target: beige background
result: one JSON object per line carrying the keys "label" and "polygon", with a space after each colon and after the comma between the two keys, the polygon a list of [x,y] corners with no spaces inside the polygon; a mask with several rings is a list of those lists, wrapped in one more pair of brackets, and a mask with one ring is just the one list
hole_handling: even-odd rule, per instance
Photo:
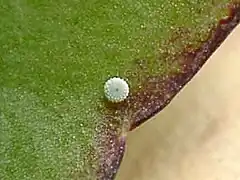
{"label": "beige background", "polygon": [[240,26],[238,26],[230,35],[199,72],[165,109],[139,128],[128,134],[126,152],[118,174],[116,180],[240,180]]}

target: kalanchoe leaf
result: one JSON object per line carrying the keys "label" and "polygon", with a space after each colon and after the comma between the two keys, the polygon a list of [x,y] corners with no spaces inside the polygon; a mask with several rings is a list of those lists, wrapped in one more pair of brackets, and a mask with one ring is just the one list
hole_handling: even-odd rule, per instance
{"label": "kalanchoe leaf", "polygon": [[[118,169],[124,152],[126,132],[136,127],[163,108],[170,100],[194,74],[234,27],[239,23],[239,6],[235,5],[229,18],[222,21],[213,31],[208,41],[202,43],[201,39],[206,40],[209,29],[216,25],[225,10],[218,7],[227,3],[221,0],[199,4],[196,0],[186,4],[182,1],[160,1],[156,4],[150,1],[134,3],[124,1],[112,2],[104,2],[74,1],[64,0],[60,2],[43,1],[20,1],[16,3],[11,1],[2,1],[0,13],[2,20],[0,24],[0,57],[0,133],[1,155],[0,179],[9,180],[27,179],[46,180],[59,179],[112,180]],[[112,103],[103,98],[103,84],[106,79],[116,74],[128,80],[131,91],[127,92],[126,83],[124,87],[124,98],[112,98],[119,103]]]}

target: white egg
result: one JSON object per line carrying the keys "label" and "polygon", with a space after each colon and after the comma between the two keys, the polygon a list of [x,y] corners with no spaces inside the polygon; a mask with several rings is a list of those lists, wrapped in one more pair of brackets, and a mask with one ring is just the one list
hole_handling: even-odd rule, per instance
{"label": "white egg", "polygon": [[118,77],[115,77],[111,78],[107,81],[106,82],[104,86],[104,90],[106,98],[110,101],[115,103],[123,101],[128,97],[129,93],[129,87],[128,83],[124,80]]}

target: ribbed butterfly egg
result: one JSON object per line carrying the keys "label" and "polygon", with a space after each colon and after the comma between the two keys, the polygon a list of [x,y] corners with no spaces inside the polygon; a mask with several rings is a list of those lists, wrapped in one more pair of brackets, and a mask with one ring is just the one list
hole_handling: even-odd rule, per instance
{"label": "ribbed butterfly egg", "polygon": [[123,101],[128,97],[129,93],[129,86],[127,82],[123,79],[118,77],[113,77],[106,81],[105,85],[104,86],[104,90],[106,98],[110,101],[116,103]]}

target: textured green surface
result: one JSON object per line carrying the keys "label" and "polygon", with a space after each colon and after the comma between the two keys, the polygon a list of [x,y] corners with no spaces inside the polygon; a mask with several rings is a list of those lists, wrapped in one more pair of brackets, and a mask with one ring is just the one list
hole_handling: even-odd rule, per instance
{"label": "textured green surface", "polygon": [[[145,75],[158,72],[164,73],[168,70],[161,59],[156,65],[155,60],[162,43],[170,37],[173,29],[180,27],[188,28],[193,32],[207,32],[209,24],[216,23],[221,15],[220,6],[229,1],[225,0],[210,1],[206,0],[142,0],[138,1],[76,0],[0,0],[0,7],[0,124],[0,179],[9,180],[17,180],[34,179],[39,180],[58,179],[89,179],[94,179],[92,170],[95,162],[88,162],[87,152],[93,147],[96,124],[101,120],[101,113],[95,109],[102,105],[103,89],[103,83],[109,76],[120,75],[125,78],[129,78],[131,85],[137,82],[134,75],[130,77],[128,71],[135,73],[135,59],[142,58],[147,59],[147,71]],[[176,45],[172,51],[177,51],[181,46]]]}

